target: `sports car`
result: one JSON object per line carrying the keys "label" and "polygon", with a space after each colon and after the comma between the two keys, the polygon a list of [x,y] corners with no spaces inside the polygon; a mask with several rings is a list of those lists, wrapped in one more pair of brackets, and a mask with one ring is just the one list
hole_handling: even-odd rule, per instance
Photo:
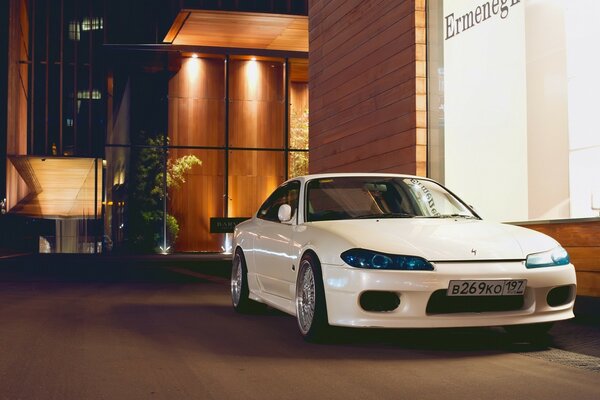
{"label": "sports car", "polygon": [[301,335],[308,341],[323,339],[332,326],[396,328],[463,327],[503,326],[506,330],[533,338],[545,335],[555,321],[572,318],[576,290],[576,275],[568,254],[554,239],[535,231],[512,225],[485,221],[466,203],[440,184],[430,179],[415,176],[391,174],[323,174],[298,177],[285,182],[272,193],[252,218],[238,225],[234,231],[231,289],[233,307],[240,312],[248,311],[258,301],[295,316]]}

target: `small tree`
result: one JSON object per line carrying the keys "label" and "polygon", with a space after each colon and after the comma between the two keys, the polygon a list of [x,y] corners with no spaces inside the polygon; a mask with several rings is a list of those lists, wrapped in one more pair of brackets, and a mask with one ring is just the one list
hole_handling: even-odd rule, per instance
{"label": "small tree", "polygon": [[141,149],[135,162],[131,179],[133,189],[130,194],[129,209],[129,226],[132,248],[143,251],[155,251],[162,238],[162,231],[163,217],[166,218],[167,232],[167,241],[172,245],[176,242],[179,231],[179,226],[176,218],[171,214],[163,215],[164,194],[168,195],[168,188],[178,189],[185,181],[185,174],[196,165],[201,165],[202,161],[194,155],[188,155],[173,159],[166,159],[166,188],[164,188],[164,163],[168,153],[167,146],[169,141],[162,134],[154,138],[147,138],[146,142],[149,147]]}

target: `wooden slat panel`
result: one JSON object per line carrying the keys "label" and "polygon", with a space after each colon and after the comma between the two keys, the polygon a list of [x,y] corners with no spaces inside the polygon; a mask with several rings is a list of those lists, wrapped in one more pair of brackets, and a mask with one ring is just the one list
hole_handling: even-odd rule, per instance
{"label": "wooden slat panel", "polygon": [[600,273],[600,246],[595,247],[565,247],[569,254],[573,263],[578,271],[593,272]]}
{"label": "wooden slat panel", "polygon": [[[415,114],[410,112],[397,116],[405,107],[400,101],[380,110],[378,110],[356,121],[352,121],[330,130],[330,133],[325,137],[315,137],[312,132],[315,128],[311,125],[310,149],[317,148],[321,146],[328,146],[335,141],[342,141],[347,137],[354,135],[363,135],[369,137],[373,140],[380,139],[389,136],[383,131],[378,130],[375,128],[388,121],[389,133],[404,132],[412,136],[416,136],[416,127],[415,129],[416,118]],[[352,158],[355,151],[365,151],[359,146],[348,150],[345,152],[348,159]],[[381,132],[381,135],[375,135],[374,133]],[[339,144],[334,145],[339,147]]]}
{"label": "wooden slat panel", "polygon": [[284,148],[284,120],[283,77],[283,66],[281,62],[232,60],[230,64],[230,105],[229,121],[230,147]]}
{"label": "wooden slat panel", "polygon": [[232,147],[275,148],[283,148],[284,140],[284,104],[280,102],[236,101],[235,101],[230,103],[230,144]]}
{"label": "wooden slat panel", "polygon": [[194,155],[202,161],[202,165],[193,167],[185,176],[186,181],[179,189],[169,189],[169,195],[168,212],[176,218],[180,229],[178,239],[175,246],[175,251],[222,251],[221,247],[224,243],[224,234],[210,234],[210,217],[223,217],[224,203],[224,151],[218,150],[203,150],[171,149],[169,155],[172,160],[186,155]]}
{"label": "wooden slat panel", "polygon": [[[310,117],[319,120],[325,120],[353,107],[371,98],[376,94],[384,94],[385,92],[394,88],[390,86],[389,78],[385,75],[357,87],[349,88],[349,92],[323,95],[322,102],[328,104],[327,108],[321,107],[314,110],[315,115]],[[395,87],[408,97],[414,95],[414,84],[409,78],[396,86]],[[412,65],[407,65],[398,69],[395,73],[409,77],[412,73]]]}
{"label": "wooden slat panel", "polygon": [[524,224],[526,228],[533,229],[546,234],[557,240],[569,253],[573,264],[577,272],[578,282],[578,295],[600,296],[600,221],[576,221],[575,222],[528,224]]}
{"label": "wooden slat panel", "polygon": [[172,43],[190,14],[190,11],[180,11],[176,17],[172,25],[163,40],[163,42],[168,43]]}
{"label": "wooden slat panel", "polygon": [[[358,59],[349,59],[336,61],[331,67],[326,67],[321,70],[322,76],[316,77],[315,87],[325,95],[336,91],[344,84],[348,85],[352,81],[355,89],[361,87],[404,66],[415,62],[414,36],[410,32],[400,36],[392,36],[389,42],[382,45],[375,42],[370,44],[368,51],[369,56]],[[387,77],[394,86],[408,80],[414,81],[415,77],[414,65],[410,75],[405,77],[393,76]],[[312,62],[309,67],[311,71],[314,70]],[[314,79],[311,74],[311,85]]]}
{"label": "wooden slat panel", "polygon": [[[6,125],[1,128],[10,133],[6,136],[6,154],[11,155],[22,155],[27,154],[27,142],[28,120],[27,116],[28,100],[28,82],[29,64],[19,64],[23,61],[30,61],[28,56],[29,34],[29,18],[26,0],[12,1],[8,9],[9,28],[5,31],[8,35],[7,45],[8,73],[7,86],[7,92],[0,95],[6,96]],[[20,177],[17,171],[9,161],[5,159],[6,165],[6,186],[7,208],[11,209],[29,193],[28,187]]]}
{"label": "wooden slat panel", "polygon": [[357,130],[346,130],[346,128],[353,124],[355,129],[360,125],[355,125],[354,121],[358,120],[359,124],[365,119],[373,119],[376,123],[388,120],[408,114],[414,113],[415,109],[415,99],[414,95],[408,95],[408,97],[400,90],[403,85],[399,85],[377,96],[372,97],[336,115],[324,120],[319,124],[315,123],[310,125],[316,130],[324,130],[332,133],[343,129],[349,135]]}
{"label": "wooden slat panel", "polygon": [[314,173],[329,171],[381,171],[425,174],[426,154],[424,140],[419,132],[426,127],[425,86],[419,83],[419,96],[417,96],[417,83],[425,61],[423,52],[424,32],[417,34],[415,27],[422,25],[424,16],[419,1],[389,2],[374,0],[356,1],[330,0],[315,9],[309,6],[310,29],[309,33],[310,45],[309,85],[311,129],[310,142],[311,156],[310,171]]}
{"label": "wooden slat panel", "polygon": [[536,224],[527,224],[525,227],[539,231],[548,235],[554,238],[564,246],[600,246],[600,221],[592,221],[594,222],[576,223],[558,223]]}
{"label": "wooden slat panel", "polygon": [[225,140],[225,130],[224,126],[225,110],[224,94],[225,90],[224,77],[224,60],[203,58],[183,58],[181,68],[169,81],[169,106],[168,131],[171,145],[190,146],[224,146]]}
{"label": "wooden slat panel", "polygon": [[[237,48],[264,49],[308,52],[308,18],[304,16],[281,15],[258,13],[230,12],[201,10],[189,10],[190,14],[181,27],[172,42],[178,45],[188,45]],[[175,31],[177,19],[171,29]],[[168,36],[165,41],[172,37]]]}
{"label": "wooden slat panel", "polygon": [[[366,156],[370,154],[374,155],[395,150],[410,148],[414,147],[415,143],[415,138],[412,134],[412,130],[397,133],[387,129],[389,124],[384,124],[373,129],[374,132],[382,131],[390,133],[387,135],[378,135],[374,134],[372,139],[359,134],[350,136],[330,146],[323,146],[314,150],[311,148],[311,156],[319,159],[328,157],[328,161],[334,163],[335,156],[356,148],[355,152],[360,153]],[[342,156],[342,160],[346,157]]]}
{"label": "wooden slat panel", "polygon": [[299,82],[308,83],[308,59],[299,59],[295,58],[290,60],[291,65],[290,70],[290,82]]}
{"label": "wooden slat panel", "polygon": [[269,61],[235,60],[230,60],[230,91],[229,95],[232,100],[284,101],[283,62]]}
{"label": "wooden slat panel", "polygon": [[[185,57],[182,61],[180,70],[169,80],[169,108],[168,127],[169,137],[171,145],[190,146],[225,146],[225,101],[224,61],[220,59]],[[170,189],[169,198],[169,211],[178,221],[180,231],[175,247],[175,251],[221,251],[224,243],[224,234],[210,234],[210,217],[224,217],[224,190],[225,152],[220,150],[203,150],[171,149],[169,153],[171,159],[193,154],[202,161],[202,166],[194,166],[185,176],[186,182],[178,189]]]}
{"label": "wooden slat panel", "polygon": [[293,112],[301,112],[308,110],[309,104],[308,83],[292,82],[290,84],[290,107]]}
{"label": "wooden slat panel", "polygon": [[284,181],[284,154],[279,152],[239,150],[237,151],[230,151],[229,156],[229,217],[248,217],[254,214],[258,208],[275,188]]}
{"label": "wooden slat panel", "polygon": [[50,218],[59,217],[80,217],[84,215],[94,215],[94,205],[96,204],[98,213],[100,212],[101,200],[102,166],[98,165],[98,190],[95,197],[94,191],[95,183],[94,158],[74,158],[32,157],[23,156],[21,157],[10,157],[11,161],[30,189],[30,195],[21,201],[11,209],[12,213],[36,217]]}
{"label": "wooden slat panel", "polygon": [[[361,74],[362,78],[350,77],[335,90],[328,93],[322,93],[319,87],[310,82],[310,104],[314,112],[311,112],[311,125],[314,129],[312,136],[316,138],[322,134],[330,134],[335,130],[328,127],[335,127],[338,131],[347,129],[334,123],[337,114],[328,110],[329,106],[337,109],[336,103],[340,100],[347,100],[346,105],[350,107],[386,91],[398,85],[410,88],[406,91],[408,96],[414,96],[415,76],[414,68],[410,63],[401,68],[404,58],[412,56],[412,49],[408,49],[402,53],[392,57],[388,60],[363,74]],[[363,88],[367,96],[354,96],[354,92]],[[324,118],[333,119],[324,127],[318,127]],[[381,79],[379,84],[372,86],[377,79]],[[381,89],[381,92],[372,92],[376,88]],[[416,106],[409,112],[416,113]],[[392,117],[396,114],[387,114],[387,118]],[[351,126],[356,126],[353,122],[349,120]],[[313,116],[315,112],[322,115]],[[416,128],[416,126],[407,127],[404,128]],[[321,103],[315,106],[314,102]],[[312,94],[317,90],[317,95]],[[372,113],[366,117],[372,117]],[[381,110],[377,109],[374,113]],[[360,121],[361,117],[356,119]]]}
{"label": "wooden slat panel", "polygon": [[169,97],[197,98],[210,99],[223,99],[225,91],[224,76],[224,60],[215,58],[201,58],[183,57],[181,63],[181,68],[169,81]]}
{"label": "wooden slat panel", "polygon": [[[308,110],[309,104],[308,83],[291,82],[289,87],[290,91],[290,115],[289,122],[290,126],[289,135],[289,147],[295,149],[308,149],[308,143],[309,139],[308,131],[301,128],[303,124],[308,123]],[[289,161],[290,165],[295,164],[293,160],[306,160],[309,154],[294,154]],[[308,174],[308,169],[303,167],[299,169],[295,167],[290,167],[289,171],[295,176],[299,175],[300,169],[303,174]]]}
{"label": "wooden slat panel", "polygon": [[600,297],[600,273],[588,272],[581,272],[577,271],[577,295],[585,296],[589,296]]}
{"label": "wooden slat panel", "polygon": [[[399,32],[394,28],[403,23],[410,24],[410,2],[403,2],[399,4],[391,2],[369,7],[368,4],[361,4],[360,10],[361,14],[358,20],[346,18],[344,22],[327,29],[321,38],[325,39],[320,44],[318,40],[311,47],[311,63],[315,65],[317,72],[329,67],[338,68],[352,65],[352,61],[357,62],[369,56],[373,50],[388,43],[390,38],[397,37],[401,33],[411,33],[410,29]],[[312,51],[316,46],[320,51],[313,57]],[[333,55],[334,54],[338,57],[334,62]]]}
{"label": "wooden slat panel", "polygon": [[169,115],[168,126],[170,143],[174,145],[185,146],[224,146],[224,120],[225,112],[223,100],[188,99],[169,99]]}

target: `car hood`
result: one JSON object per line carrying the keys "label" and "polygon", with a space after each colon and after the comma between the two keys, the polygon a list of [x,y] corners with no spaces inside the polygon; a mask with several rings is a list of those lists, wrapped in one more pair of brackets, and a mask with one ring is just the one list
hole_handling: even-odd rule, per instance
{"label": "car hood", "polygon": [[340,237],[354,247],[368,249],[393,254],[413,255],[422,257],[431,261],[466,261],[489,260],[524,260],[528,254],[549,250],[559,244],[553,239],[538,232],[516,226],[478,220],[470,220],[459,218],[441,219],[416,218],[412,219],[366,219],[311,222],[313,226]]}

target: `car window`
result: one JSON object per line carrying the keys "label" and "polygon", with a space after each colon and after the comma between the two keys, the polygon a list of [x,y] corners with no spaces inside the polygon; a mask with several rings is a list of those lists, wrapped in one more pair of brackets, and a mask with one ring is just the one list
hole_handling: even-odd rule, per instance
{"label": "car window", "polygon": [[292,215],[295,215],[298,205],[298,200],[300,188],[300,181],[292,181],[276,189],[260,208],[257,215],[258,218],[279,223],[278,213],[279,207],[284,204],[290,205],[292,209]]}
{"label": "car window", "polygon": [[423,179],[411,178],[365,176],[343,177],[325,178],[312,180],[307,183],[306,207],[307,211],[306,222],[317,221],[364,218],[435,218],[452,217],[477,218],[463,203],[437,183]]}

